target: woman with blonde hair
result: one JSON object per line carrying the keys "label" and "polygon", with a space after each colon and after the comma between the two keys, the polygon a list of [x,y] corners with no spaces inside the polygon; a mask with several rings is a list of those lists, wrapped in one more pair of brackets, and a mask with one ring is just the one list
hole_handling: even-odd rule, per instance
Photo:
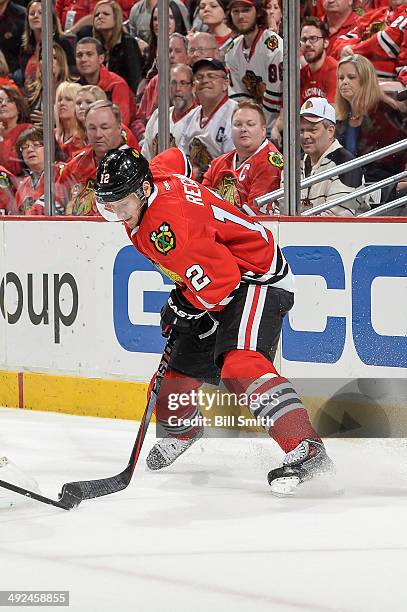
{"label": "woman with blonde hair", "polygon": [[81,137],[75,111],[75,97],[82,87],[80,84],[66,81],[61,83],[57,88],[55,102],[55,121],[56,125],[55,134],[56,140],[62,152],[66,157],[65,161],[69,161],[75,155],[87,145]]}
{"label": "woman with blonde hair", "polygon": [[138,44],[134,38],[124,31],[123,26],[123,14],[120,5],[114,0],[100,0],[95,6],[93,14],[93,37],[98,39],[102,44],[106,51],[105,58],[105,65],[108,70],[114,72],[123,78],[135,94],[141,78],[143,63],[143,59]]}
{"label": "woman with blonde hair", "polygon": [[[75,111],[78,128],[78,132],[80,136],[85,143],[87,142],[85,126],[85,120],[87,111],[91,104],[99,100],[107,101],[106,93],[99,87],[95,85],[85,85],[80,88],[77,93],[75,99]],[[123,143],[135,148],[140,149],[138,142],[134,135],[127,126],[121,123]]]}
{"label": "woman with blonde hair", "polygon": [[[342,58],[339,62],[337,72],[337,87],[335,104],[337,121],[336,128],[336,137],[343,146],[356,156],[361,156],[370,152],[399,141],[407,136],[407,125],[406,116],[402,114],[400,104],[382,91],[373,64],[367,59],[360,55],[352,55]],[[404,155],[402,151],[382,158],[378,161],[368,164],[365,169],[366,182],[371,184],[402,171]],[[387,199],[388,194],[381,195],[381,203]]]}
{"label": "woman with blonde hair", "polygon": [[[28,98],[31,113],[30,116],[31,122],[41,128],[43,119],[42,108],[42,96],[43,92],[42,71],[42,64],[40,62],[37,68],[35,80],[30,83],[27,88]],[[65,52],[59,44],[55,43],[53,45],[53,65],[54,87],[57,88],[60,83],[68,81],[72,81]]]}

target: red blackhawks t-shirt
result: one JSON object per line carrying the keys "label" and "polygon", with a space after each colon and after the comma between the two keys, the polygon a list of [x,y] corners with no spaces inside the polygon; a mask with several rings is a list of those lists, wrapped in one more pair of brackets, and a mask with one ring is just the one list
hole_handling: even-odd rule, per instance
{"label": "red blackhawks t-shirt", "polygon": [[312,72],[308,64],[302,67],[300,73],[300,90],[301,106],[309,97],[324,97],[331,103],[335,102],[337,76],[336,78],[338,62],[334,58],[327,56],[326,60],[319,70]]}

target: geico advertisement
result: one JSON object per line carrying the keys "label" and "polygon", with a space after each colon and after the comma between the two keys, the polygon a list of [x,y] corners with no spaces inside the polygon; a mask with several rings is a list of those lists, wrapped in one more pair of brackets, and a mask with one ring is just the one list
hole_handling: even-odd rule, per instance
{"label": "geico advertisement", "polygon": [[[159,326],[160,309],[173,285],[147,260],[136,252],[120,225],[93,222],[10,221],[0,223],[2,254],[0,265],[0,367],[4,369],[24,369],[96,376],[108,376],[146,381],[154,370],[164,345]],[[402,223],[343,223],[281,222],[277,230],[280,243],[296,277],[296,304],[284,324],[282,347],[282,371],[289,376],[363,377],[368,376],[405,376],[407,371],[407,249],[404,236],[406,225]]]}

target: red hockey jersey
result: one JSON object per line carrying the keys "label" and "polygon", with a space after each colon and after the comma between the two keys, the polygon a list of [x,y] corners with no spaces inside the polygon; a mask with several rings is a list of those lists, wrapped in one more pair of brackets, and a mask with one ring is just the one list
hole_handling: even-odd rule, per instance
{"label": "red hockey jersey", "polygon": [[15,192],[16,178],[2,166],[0,166],[0,216],[11,214],[17,214],[17,208],[15,202]]}
{"label": "red hockey jersey", "polygon": [[213,188],[225,199],[240,208],[250,216],[262,214],[272,215],[276,212],[272,203],[265,209],[259,209],[254,202],[254,199],[280,187],[282,170],[284,164],[282,156],[273,144],[266,139],[256,152],[242,163],[238,163],[236,149],[219,157],[212,161],[210,166],[203,178],[202,184]]}
{"label": "red hockey jersey", "polygon": [[340,53],[344,46],[351,45],[354,53],[362,55],[372,62],[379,78],[394,78],[403,37],[407,24],[407,2],[394,11],[384,8],[366,13],[363,17],[359,18],[355,27],[346,34],[337,39],[332,52],[334,56],[339,57]]}
{"label": "red hockey jersey", "polygon": [[[156,181],[154,190],[148,201],[148,207],[142,218],[140,225],[132,230],[126,226],[129,237],[138,251],[145,256],[182,289],[186,300],[201,310],[222,310],[233,298],[233,291],[242,283],[269,284],[291,290],[293,285],[291,272],[271,232],[251,219],[217,194],[182,174],[173,174],[162,180]],[[156,177],[161,163],[168,166],[166,151],[155,158]],[[162,168],[161,177],[166,173]]]}

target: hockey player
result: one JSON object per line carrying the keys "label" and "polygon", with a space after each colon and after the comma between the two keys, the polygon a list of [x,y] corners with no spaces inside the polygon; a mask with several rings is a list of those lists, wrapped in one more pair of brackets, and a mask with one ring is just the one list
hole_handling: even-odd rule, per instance
{"label": "hockey player", "polygon": [[[185,158],[173,148],[155,157],[153,174],[147,161],[136,149],[120,148],[107,153],[98,166],[96,185],[97,204],[101,214],[110,221],[123,221],[129,237],[136,249],[169,276],[176,284],[161,312],[161,324],[164,336],[175,331],[176,340],[166,381],[178,380],[180,389],[197,386],[218,367],[228,391],[245,393],[253,415],[273,425],[266,427],[269,433],[286,453],[282,466],[269,472],[268,479],[274,493],[292,493],[297,485],[321,472],[332,471],[332,465],[321,440],[311,425],[305,408],[289,381],[278,373],[272,363],[280,333],[283,317],[293,304],[293,278],[288,265],[271,232],[213,192],[182,174],[166,173],[166,153],[172,156],[171,165],[178,170],[185,167]],[[173,430],[176,435],[166,437],[154,445],[147,458],[147,464],[152,470],[168,466],[197,439],[202,435],[202,430],[186,420]],[[159,419],[169,410],[165,387],[159,398]],[[188,419],[196,413],[196,406],[186,406],[182,416]],[[250,401],[255,394],[257,399],[255,407]]]}

